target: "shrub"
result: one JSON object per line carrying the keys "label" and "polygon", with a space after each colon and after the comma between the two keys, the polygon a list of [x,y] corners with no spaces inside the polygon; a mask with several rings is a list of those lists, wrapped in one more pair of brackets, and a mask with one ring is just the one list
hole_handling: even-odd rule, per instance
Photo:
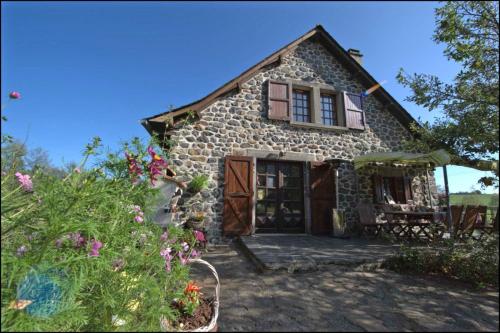
{"label": "shrub", "polygon": [[147,150],[135,139],[131,145],[125,144],[124,149],[131,158],[125,159],[121,153],[111,153],[93,168],[82,172],[87,157],[96,153],[101,141],[97,139],[87,147],[85,158],[80,167],[63,179],[48,175],[41,171],[30,175],[16,174],[15,167],[3,174],[1,188],[1,235],[2,239],[1,260],[1,331],[155,331],[159,329],[159,320],[162,315],[173,321],[181,314],[172,305],[175,299],[182,298],[189,279],[189,268],[185,265],[187,258],[198,255],[194,248],[197,241],[191,231],[170,227],[165,231],[149,221],[158,191],[149,185],[160,175],[164,160],[149,146]]}
{"label": "shrub", "polygon": [[207,188],[209,181],[209,177],[206,175],[198,175],[193,177],[193,178],[189,184],[189,188],[192,192],[196,193],[199,192],[204,189]]}
{"label": "shrub", "polygon": [[478,287],[482,287],[486,285],[498,286],[498,266],[499,262],[498,241],[498,235],[493,235],[479,241],[471,239],[465,243],[459,244],[450,240],[437,245],[429,246],[425,248],[419,247],[411,247],[403,245],[399,254],[389,259],[384,263],[384,267],[388,268],[401,273],[434,274],[438,274],[458,279],[462,281],[469,282]]}

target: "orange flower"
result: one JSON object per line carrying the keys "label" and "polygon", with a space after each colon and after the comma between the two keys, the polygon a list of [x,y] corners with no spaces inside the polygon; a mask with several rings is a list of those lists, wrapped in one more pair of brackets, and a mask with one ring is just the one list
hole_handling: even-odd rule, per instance
{"label": "orange flower", "polygon": [[160,155],[155,154],[154,155],[153,159],[159,161],[163,159],[159,156]]}
{"label": "orange flower", "polygon": [[187,293],[192,293],[190,292],[198,293],[200,291],[200,287],[199,287],[191,281],[187,283],[187,285],[184,292]]}

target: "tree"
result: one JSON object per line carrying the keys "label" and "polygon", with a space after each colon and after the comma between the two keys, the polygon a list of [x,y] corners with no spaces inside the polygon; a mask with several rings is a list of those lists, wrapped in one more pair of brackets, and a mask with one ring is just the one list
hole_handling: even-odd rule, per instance
{"label": "tree", "polygon": [[26,145],[18,140],[15,139],[2,145],[1,150],[1,168],[2,172],[7,172],[14,167],[18,171],[22,171],[25,169],[25,165],[24,158],[27,153],[27,149]]}
{"label": "tree", "polygon": [[[436,76],[427,74],[417,74],[409,75],[401,69],[397,77],[398,81],[412,90],[412,95],[405,99],[424,107],[431,111],[438,109],[443,113],[432,123],[426,122],[412,127],[416,134],[417,140],[407,143],[407,148],[423,150],[445,149],[453,156],[452,163],[477,167],[480,160],[492,160],[499,151],[499,9],[497,1],[450,1],[435,10],[436,18],[436,27],[433,38],[436,43],[442,43],[446,45],[444,53],[447,58],[460,64],[463,68],[456,75],[452,83],[445,83]],[[492,185],[493,177],[483,177],[480,181],[485,185]],[[498,185],[498,167],[496,167],[496,181]]]}
{"label": "tree", "polygon": [[37,168],[42,169],[47,169],[51,167],[51,163],[48,152],[44,150],[40,147],[36,147],[38,148],[31,149],[25,157],[24,159],[25,161],[26,168],[30,170],[33,170]]}

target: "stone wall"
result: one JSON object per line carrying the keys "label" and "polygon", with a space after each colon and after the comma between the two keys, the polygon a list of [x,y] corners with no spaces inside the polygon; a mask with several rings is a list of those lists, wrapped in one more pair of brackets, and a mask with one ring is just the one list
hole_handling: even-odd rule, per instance
{"label": "stone wall", "polygon": [[[364,104],[367,128],[365,131],[336,131],[296,127],[287,122],[267,119],[267,79],[284,80],[290,79],[331,85],[350,92],[360,92],[368,88],[351,79],[351,75],[320,43],[305,41],[285,56],[280,64],[258,73],[241,86],[241,91],[228,94],[200,112],[200,120],[177,129],[170,138],[178,143],[171,153],[171,161],[178,173],[187,181],[195,174],[204,173],[211,176],[209,188],[193,196],[184,198],[184,205],[189,208],[194,202],[196,209],[207,211],[207,217],[209,242],[219,242],[221,238],[223,206],[224,156],[238,153],[247,148],[273,151],[296,152],[313,154],[317,160],[336,158],[350,160],[355,156],[371,152],[401,150],[402,139],[410,138],[410,134],[388,111],[384,110],[380,102],[372,96],[367,97]],[[359,199],[371,200],[373,193],[367,176],[362,174],[356,175],[352,163],[345,163],[340,166],[339,181],[339,208],[345,209],[348,223],[353,225],[357,220],[355,207]],[[413,170],[415,176],[412,185],[418,203],[424,203],[426,187],[420,186],[424,180],[422,170]]]}

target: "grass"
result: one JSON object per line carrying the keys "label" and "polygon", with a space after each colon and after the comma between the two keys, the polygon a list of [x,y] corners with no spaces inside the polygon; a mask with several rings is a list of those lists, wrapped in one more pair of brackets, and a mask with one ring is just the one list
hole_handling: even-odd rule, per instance
{"label": "grass", "polygon": [[499,206],[499,194],[450,194],[450,205],[480,205],[488,207],[487,212],[487,221],[491,221],[496,213],[496,208],[492,208]]}
{"label": "grass", "polygon": [[482,205],[490,207],[498,207],[499,202],[499,198],[498,194],[450,194],[450,204],[477,205]]}

